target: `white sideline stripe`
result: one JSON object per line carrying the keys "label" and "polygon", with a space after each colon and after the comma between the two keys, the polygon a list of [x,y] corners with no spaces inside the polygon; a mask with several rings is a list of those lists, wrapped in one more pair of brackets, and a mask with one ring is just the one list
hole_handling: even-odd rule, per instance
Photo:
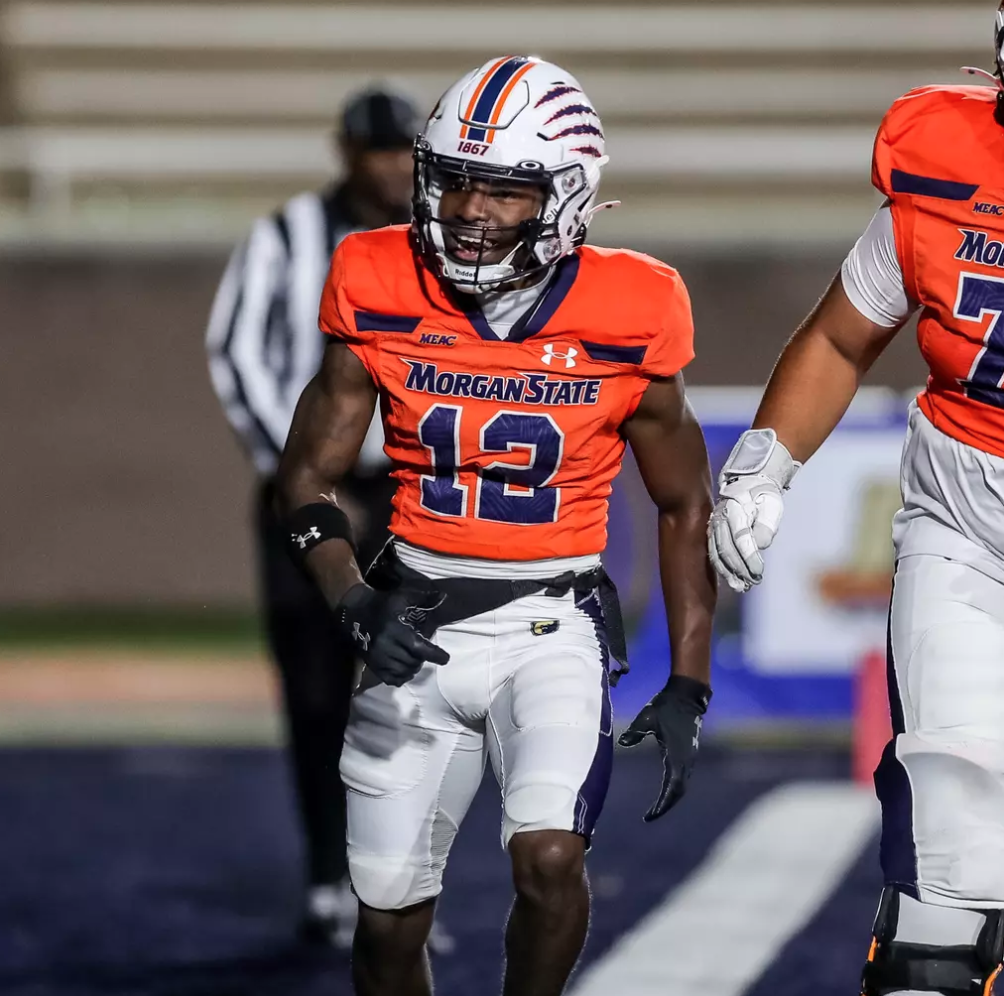
{"label": "white sideline stripe", "polygon": [[[25,128],[0,129],[0,168],[23,168],[53,177],[115,177],[266,176],[312,177],[331,170],[332,154],[329,128],[291,128],[137,127],[133,128],[36,126]],[[671,126],[639,128],[613,125],[608,131],[611,176],[699,176],[711,180],[753,180],[779,177],[856,178],[867,188],[874,131],[870,126]]]}
{"label": "white sideline stripe", "polygon": [[[312,6],[295,4],[241,5],[214,3],[120,3],[19,0],[7,4],[0,25],[0,36],[8,45],[66,47],[289,49],[356,52],[390,50],[483,52],[486,38],[496,51],[524,51],[529,36],[526,18],[513,15],[512,6],[496,2],[466,7],[461,18],[456,7],[422,3]],[[920,16],[904,17],[901,6],[887,4],[845,8],[833,3],[808,7],[752,4],[708,4],[672,7],[580,4],[573,7],[532,7],[532,36],[535,50],[629,52],[638,50],[748,52],[972,50],[982,52],[989,29],[986,2],[959,2],[924,8]]]}
{"label": "white sideline stripe", "polygon": [[[28,117],[59,114],[112,114],[140,117],[154,113],[207,117],[227,115],[267,118],[289,114],[312,115],[332,121],[337,107],[355,90],[370,83],[373,77],[364,71],[278,70],[155,70],[27,68],[17,78],[18,105]],[[878,117],[894,99],[913,87],[938,82],[967,82],[954,65],[937,63],[892,70],[736,69],[725,72],[719,69],[607,70],[582,69],[575,74],[606,121],[619,114],[717,113],[740,114],[788,113],[793,114],[861,113]],[[465,66],[434,71],[413,71],[391,79],[428,111]]]}
{"label": "white sideline stripe", "polygon": [[816,913],[879,826],[877,804],[871,792],[852,785],[811,783],[784,786],[759,799],[724,835],[701,866],[653,912],[614,946],[610,953],[584,973],[570,996],[608,996],[612,993],[630,993],[635,996],[738,996],[759,977],[781,947]]}

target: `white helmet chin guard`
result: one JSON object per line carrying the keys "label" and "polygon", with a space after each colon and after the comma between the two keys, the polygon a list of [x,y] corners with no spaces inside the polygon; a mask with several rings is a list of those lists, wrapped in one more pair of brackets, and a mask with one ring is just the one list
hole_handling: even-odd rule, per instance
{"label": "white helmet chin guard", "polygon": [[[480,293],[547,269],[582,244],[592,214],[617,202],[594,206],[602,167],[608,161],[600,119],[576,80],[561,68],[528,55],[496,58],[454,84],[440,100],[424,131],[416,140],[414,222],[421,253],[436,274],[466,293]],[[448,253],[445,231],[461,226],[456,219],[440,218],[439,209],[445,181],[456,183],[459,179],[532,183],[542,188],[545,196],[538,216],[510,229],[478,227],[482,239],[476,257],[465,262]],[[480,261],[493,236],[515,241],[514,247],[502,260],[490,263]]]}

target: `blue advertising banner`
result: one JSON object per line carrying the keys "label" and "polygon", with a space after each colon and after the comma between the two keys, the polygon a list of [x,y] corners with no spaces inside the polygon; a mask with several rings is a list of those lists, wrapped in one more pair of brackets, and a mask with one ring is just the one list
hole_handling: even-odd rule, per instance
{"label": "blue advertising banner", "polygon": [[[907,416],[904,400],[888,391],[863,392],[831,438],[799,473],[788,496],[780,533],[766,556],[765,582],[742,596],[721,585],[713,648],[714,703],[707,720],[709,729],[848,721],[851,717],[853,676],[864,655],[884,647],[885,619],[892,566],[891,517],[899,506],[898,463]],[[611,505],[610,540],[605,562],[621,591],[630,632],[631,673],[613,691],[618,722],[626,723],[665,681],[670,663],[667,627],[658,573],[654,511],[633,465],[629,463],[619,479]],[[715,477],[742,431],[748,427],[756,404],[749,392],[694,391],[692,399],[705,432]]]}

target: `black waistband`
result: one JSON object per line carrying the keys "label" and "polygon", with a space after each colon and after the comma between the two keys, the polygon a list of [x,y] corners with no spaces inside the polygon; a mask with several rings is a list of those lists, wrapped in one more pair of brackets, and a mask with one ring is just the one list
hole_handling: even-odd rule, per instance
{"label": "black waistband", "polygon": [[404,587],[441,596],[435,608],[416,610],[415,626],[428,638],[439,628],[501,607],[526,596],[542,593],[549,597],[561,597],[575,591],[577,600],[596,592],[602,614],[608,653],[617,664],[611,675],[611,682],[628,670],[626,640],[621,609],[616,587],[602,566],[580,573],[569,571],[555,577],[539,579],[469,578],[465,577],[432,579],[402,563],[391,541],[387,543],[366,574],[366,582],[381,590]]}

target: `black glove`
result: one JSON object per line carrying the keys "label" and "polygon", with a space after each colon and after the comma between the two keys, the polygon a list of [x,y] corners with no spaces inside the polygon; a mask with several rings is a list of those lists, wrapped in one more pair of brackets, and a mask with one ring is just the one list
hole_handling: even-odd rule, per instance
{"label": "black glove", "polygon": [[363,582],[349,589],[335,609],[340,629],[370,670],[385,684],[397,687],[412,679],[427,661],[442,665],[449,661],[449,654],[418,632],[416,626],[423,622],[429,611],[442,602],[443,595],[399,588],[391,591],[378,591]]}
{"label": "black glove", "polygon": [[643,709],[619,738],[618,743],[626,748],[636,746],[650,734],[654,735],[660,747],[664,769],[661,789],[655,802],[644,816],[646,823],[663,815],[683,797],[690,774],[696,760],[702,721],[712,695],[711,689],[700,681],[685,676],[671,676],[666,685]]}

